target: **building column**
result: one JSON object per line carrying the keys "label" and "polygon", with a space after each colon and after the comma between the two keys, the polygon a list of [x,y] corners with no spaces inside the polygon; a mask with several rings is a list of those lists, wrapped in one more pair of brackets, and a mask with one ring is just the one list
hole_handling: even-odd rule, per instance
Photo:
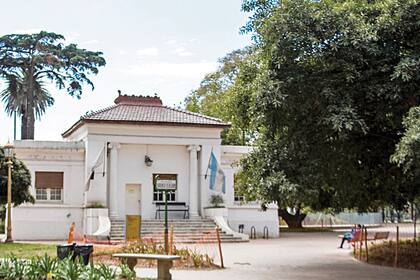
{"label": "building column", "polygon": [[198,213],[198,166],[197,153],[200,149],[200,146],[196,145],[189,145],[188,148],[189,153],[190,151],[189,170],[189,202],[190,218],[195,218],[199,216]]}
{"label": "building column", "polygon": [[110,142],[109,147],[111,149],[110,156],[110,166],[109,170],[110,174],[110,180],[109,203],[109,207],[110,219],[117,219],[119,214],[118,207],[118,149],[122,146],[118,143],[111,143]]}

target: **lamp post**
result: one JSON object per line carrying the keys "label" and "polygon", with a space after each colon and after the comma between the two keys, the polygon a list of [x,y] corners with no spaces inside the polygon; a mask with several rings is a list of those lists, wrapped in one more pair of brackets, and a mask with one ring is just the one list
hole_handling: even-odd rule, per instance
{"label": "lamp post", "polygon": [[7,193],[7,234],[5,242],[8,243],[12,243],[13,241],[12,237],[11,216],[12,193],[12,180],[11,176],[12,176],[11,172],[12,166],[13,148],[14,148],[12,144],[11,143],[7,143],[3,148],[4,148],[4,154],[7,161],[8,168],[8,172]]}

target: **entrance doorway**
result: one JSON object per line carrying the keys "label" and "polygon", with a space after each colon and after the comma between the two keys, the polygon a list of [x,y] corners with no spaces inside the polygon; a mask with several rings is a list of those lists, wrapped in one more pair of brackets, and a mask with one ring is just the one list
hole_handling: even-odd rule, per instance
{"label": "entrance doorway", "polygon": [[126,185],[125,206],[125,210],[126,215],[141,215],[141,185],[139,184],[128,184]]}
{"label": "entrance doorway", "polygon": [[135,240],[139,239],[140,235],[141,215],[141,184],[126,184],[125,201],[126,223],[126,240]]}

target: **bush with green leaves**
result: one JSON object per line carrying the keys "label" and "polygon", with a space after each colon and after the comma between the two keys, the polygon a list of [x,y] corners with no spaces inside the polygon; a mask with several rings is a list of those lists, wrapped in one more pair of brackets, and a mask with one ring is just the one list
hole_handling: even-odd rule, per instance
{"label": "bush with green leaves", "polygon": [[68,280],[112,280],[123,279],[132,280],[136,279],[135,273],[129,270],[127,266],[123,264],[120,266],[119,270],[108,266],[104,264],[100,264],[95,266],[88,265],[86,266],[77,258],[74,262],[71,257],[61,260],[56,259],[58,258],[46,256],[40,257],[34,257],[28,260],[17,258],[13,256],[6,258],[0,260],[0,280],[38,280],[43,279],[47,280],[51,279]]}
{"label": "bush with green leaves", "polygon": [[209,201],[212,206],[212,207],[217,208],[222,208],[223,206],[224,201],[223,197],[219,194],[215,194],[211,195],[211,196]]}

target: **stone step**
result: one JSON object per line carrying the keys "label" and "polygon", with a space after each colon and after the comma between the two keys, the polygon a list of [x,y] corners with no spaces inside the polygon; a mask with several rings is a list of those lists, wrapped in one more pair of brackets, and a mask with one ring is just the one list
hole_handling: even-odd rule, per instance
{"label": "stone step", "polygon": [[[194,231],[214,231],[216,230],[215,227],[173,227],[174,232],[175,231],[180,231],[178,230],[185,231],[191,230]],[[142,225],[141,229],[144,230],[146,229],[150,231],[163,231],[164,229],[164,227],[149,227]],[[171,226],[167,229],[171,230]]]}
{"label": "stone step", "polygon": [[126,224],[125,220],[111,220],[110,239],[116,241],[126,240],[125,239],[125,228]]}
{"label": "stone step", "polygon": [[[196,243],[200,244],[207,243],[218,243],[217,239],[205,239],[203,240],[190,238],[186,238],[184,239],[178,239],[174,240],[174,244],[191,243]],[[221,239],[222,244],[223,243],[246,242],[248,241],[245,241],[240,238],[224,238],[226,239]],[[163,243],[165,239],[161,238],[152,238],[153,240],[153,242],[159,243]]]}
{"label": "stone step", "polygon": [[[217,238],[215,234],[216,225],[214,221],[210,219],[194,219],[190,220],[180,219],[175,219],[171,220],[168,220],[169,227],[173,229],[175,243],[217,243]],[[159,243],[164,241],[163,230],[164,232],[164,220],[160,219],[161,220],[142,220],[141,227],[141,236],[144,238],[150,238]],[[220,238],[222,242],[242,242],[242,239],[227,233],[220,231]]]}
{"label": "stone step", "polygon": [[[168,219],[169,226],[173,228],[174,238],[174,243],[217,243],[217,239],[215,235],[215,231],[216,225],[212,219],[194,219],[190,220],[186,219]],[[164,222],[163,218],[158,220],[141,220],[141,236],[144,238],[149,238],[154,240],[154,242],[163,243],[164,239],[163,233],[164,229]],[[125,240],[125,227],[126,225],[124,220],[111,220],[111,232],[110,234],[111,240]],[[223,243],[234,242],[242,242],[243,240],[230,234],[220,231],[220,238]]]}

